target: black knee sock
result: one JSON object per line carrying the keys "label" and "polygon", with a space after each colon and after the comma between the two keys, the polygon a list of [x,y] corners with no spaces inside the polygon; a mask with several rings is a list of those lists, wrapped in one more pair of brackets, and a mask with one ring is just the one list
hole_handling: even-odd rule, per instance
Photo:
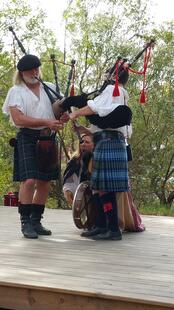
{"label": "black knee sock", "polygon": [[42,218],[43,212],[44,214],[45,205],[37,204],[32,204],[31,207],[31,219],[33,220],[40,221]]}
{"label": "black knee sock", "polygon": [[114,231],[118,231],[119,229],[118,218],[118,214],[116,200],[115,193],[110,192],[101,196],[101,198],[103,206],[104,213],[106,214],[107,220],[107,226],[108,230]]}
{"label": "black knee sock", "polygon": [[24,216],[29,218],[31,213],[31,204],[23,204],[19,203],[18,210],[18,212],[21,216],[22,218]]}
{"label": "black knee sock", "polygon": [[93,200],[94,204],[96,207],[96,213],[95,222],[95,226],[101,228],[106,228],[106,216],[103,210],[103,207],[102,202],[99,196],[99,194],[94,194],[93,196]]}

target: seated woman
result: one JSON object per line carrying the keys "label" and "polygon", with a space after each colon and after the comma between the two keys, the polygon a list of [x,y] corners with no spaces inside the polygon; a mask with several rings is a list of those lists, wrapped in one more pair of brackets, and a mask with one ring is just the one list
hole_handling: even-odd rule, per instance
{"label": "seated woman", "polygon": [[68,163],[63,175],[63,190],[64,196],[68,204],[72,205],[73,200],[75,192],[79,184],[83,181],[89,180],[90,178],[90,170],[91,170],[88,166],[89,163],[91,158],[92,158],[92,154],[94,146],[92,139],[92,135],[88,134],[83,134],[82,136],[81,134],[82,141],[79,145],[79,149],[77,153],[71,159]]}

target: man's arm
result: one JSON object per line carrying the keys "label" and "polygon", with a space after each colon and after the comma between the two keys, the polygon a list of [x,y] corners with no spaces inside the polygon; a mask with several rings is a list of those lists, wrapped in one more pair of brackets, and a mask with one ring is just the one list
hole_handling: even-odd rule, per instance
{"label": "man's arm", "polygon": [[20,110],[15,107],[11,107],[9,108],[12,119],[15,125],[21,127],[38,127],[43,126],[48,127],[52,130],[56,131],[63,128],[63,122],[58,120],[52,119],[45,119],[35,118],[27,116],[24,115]]}

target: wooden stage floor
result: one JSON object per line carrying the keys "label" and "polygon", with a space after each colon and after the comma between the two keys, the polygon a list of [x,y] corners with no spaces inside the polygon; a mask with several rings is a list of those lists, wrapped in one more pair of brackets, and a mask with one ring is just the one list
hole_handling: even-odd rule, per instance
{"label": "wooden stage floor", "polygon": [[52,230],[52,236],[32,240],[23,238],[21,234],[18,214],[16,207],[0,207],[0,305],[0,309],[39,310],[51,310],[55,309],[66,310],[139,310],[154,309],[152,310],[174,309],[174,218],[166,217],[144,216],[143,221],[146,226],[146,231],[141,233],[124,233],[122,241],[98,241],[82,238],[78,229],[74,226],[70,210],[46,210],[43,224]]}

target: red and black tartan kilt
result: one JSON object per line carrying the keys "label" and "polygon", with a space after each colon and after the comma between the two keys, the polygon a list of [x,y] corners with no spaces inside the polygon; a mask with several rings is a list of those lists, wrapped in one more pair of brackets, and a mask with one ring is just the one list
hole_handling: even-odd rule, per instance
{"label": "red and black tartan kilt", "polygon": [[54,180],[58,179],[59,175],[58,165],[53,171],[49,172],[43,172],[39,171],[37,162],[36,153],[36,144],[38,140],[39,136],[39,130],[30,130],[36,133],[34,134],[24,134],[23,132],[19,131],[17,135],[17,142],[14,149],[14,159],[13,180],[16,181],[23,181],[27,179],[34,179],[46,181]]}

